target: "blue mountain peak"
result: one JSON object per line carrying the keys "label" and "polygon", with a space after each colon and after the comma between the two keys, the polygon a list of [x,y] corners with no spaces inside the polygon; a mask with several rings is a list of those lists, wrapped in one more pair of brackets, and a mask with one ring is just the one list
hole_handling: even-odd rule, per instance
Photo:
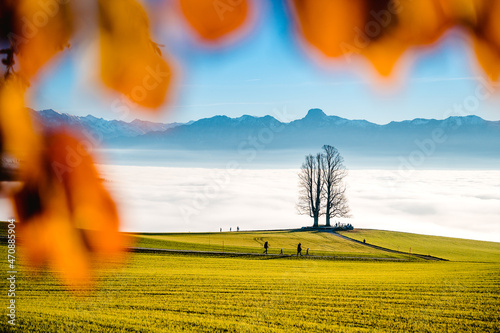
{"label": "blue mountain peak", "polygon": [[328,116],[320,109],[316,108],[314,109],[310,109],[305,117],[308,118],[322,119]]}

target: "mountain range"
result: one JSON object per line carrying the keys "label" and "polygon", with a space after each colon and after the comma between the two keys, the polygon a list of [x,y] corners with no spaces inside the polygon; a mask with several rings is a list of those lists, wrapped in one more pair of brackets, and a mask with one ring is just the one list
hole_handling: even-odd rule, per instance
{"label": "mountain range", "polygon": [[96,137],[102,138],[104,142],[114,139],[136,137],[154,131],[165,131],[183,124],[177,123],[171,123],[167,124],[163,123],[152,122],[136,119],[130,122],[118,120],[107,120],[90,115],[84,117],[71,115],[66,113],[60,113],[50,109],[37,111],[31,110],[36,121],[48,128],[53,128],[63,126],[69,126],[88,131]]}
{"label": "mountain range", "polygon": [[[119,149],[207,152],[213,152],[207,155],[210,160],[215,155],[223,153],[248,159],[257,153],[263,158],[277,159],[286,155],[286,159],[295,161],[297,156],[318,151],[324,144],[335,145],[345,157],[357,162],[360,166],[367,161],[373,165],[375,161],[388,161],[397,162],[405,159],[416,167],[423,163],[446,161],[453,164],[458,161],[467,162],[462,164],[474,166],[477,162],[488,168],[500,166],[500,121],[488,121],[476,116],[451,117],[441,120],[420,118],[381,125],[362,120],[351,120],[335,116],[329,116],[319,109],[310,109],[304,118],[288,122],[281,122],[272,116],[256,117],[245,115],[238,118],[230,118],[226,116],[216,116],[186,123],[177,123],[165,124],[136,120],[129,122],[114,120],[106,120],[89,115],[85,117],[79,117],[48,110],[36,112],[38,120],[48,127],[68,125],[82,128],[102,138],[103,145],[108,148]],[[273,153],[279,151],[282,155]]]}

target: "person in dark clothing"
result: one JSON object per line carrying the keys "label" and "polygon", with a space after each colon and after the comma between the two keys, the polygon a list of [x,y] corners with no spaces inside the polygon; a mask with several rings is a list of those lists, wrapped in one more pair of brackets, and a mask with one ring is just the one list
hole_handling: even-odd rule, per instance
{"label": "person in dark clothing", "polygon": [[267,240],[264,244],[264,250],[265,248],[264,253],[267,254],[268,253],[267,250],[268,252],[269,244]]}
{"label": "person in dark clothing", "polygon": [[302,255],[301,253],[302,249],[301,244],[300,242],[297,247],[297,256],[299,256],[299,254]]}

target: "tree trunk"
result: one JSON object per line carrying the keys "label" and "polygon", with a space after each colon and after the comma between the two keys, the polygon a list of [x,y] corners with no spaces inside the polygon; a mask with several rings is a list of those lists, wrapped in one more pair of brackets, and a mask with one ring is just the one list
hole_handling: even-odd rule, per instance
{"label": "tree trunk", "polygon": [[313,227],[317,228],[319,226],[318,221],[319,219],[318,214],[315,214],[314,217],[314,222]]}

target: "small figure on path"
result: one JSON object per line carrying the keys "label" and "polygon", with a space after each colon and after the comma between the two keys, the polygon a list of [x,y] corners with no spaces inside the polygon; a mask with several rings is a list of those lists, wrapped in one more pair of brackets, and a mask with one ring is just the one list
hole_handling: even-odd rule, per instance
{"label": "small figure on path", "polygon": [[301,243],[299,243],[297,247],[297,256],[299,256],[299,253],[302,257],[301,251],[302,251]]}
{"label": "small figure on path", "polygon": [[281,248],[281,250],[280,254],[283,255],[283,248]]}
{"label": "small figure on path", "polygon": [[267,240],[264,244],[264,249],[265,249],[263,253],[267,254],[268,252],[267,253],[269,246],[269,244]]}
{"label": "small figure on path", "polygon": [[363,241],[364,245],[366,242],[364,238]]}
{"label": "small figure on path", "polygon": [[237,232],[239,232],[239,226],[237,226]]}
{"label": "small figure on path", "polygon": [[220,228],[220,232],[222,232],[222,228]]}
{"label": "small figure on path", "polygon": [[307,248],[306,251],[306,255],[309,255],[309,248]]}
{"label": "small figure on path", "polygon": [[230,226],[230,231],[231,233],[232,229]]}

